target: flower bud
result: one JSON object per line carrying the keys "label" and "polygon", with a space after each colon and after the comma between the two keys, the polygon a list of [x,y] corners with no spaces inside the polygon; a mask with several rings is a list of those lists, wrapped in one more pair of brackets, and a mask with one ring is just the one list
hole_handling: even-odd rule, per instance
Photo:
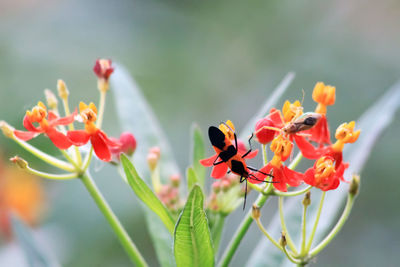
{"label": "flower bud", "polygon": [[282,247],[286,247],[287,243],[286,237],[286,233],[282,231],[281,233],[281,237],[279,241],[279,243],[281,246]]}
{"label": "flower bud", "polygon": [[68,98],[69,94],[69,92],[65,83],[63,80],[59,79],[57,82],[57,88],[59,96],[61,99],[66,100]]}
{"label": "flower bud", "polygon": [[149,167],[151,171],[154,171],[157,166],[159,157],[154,153],[149,153],[147,157],[147,162]]}
{"label": "flower bud", "polygon": [[58,101],[54,93],[48,89],[44,89],[46,90],[44,91],[47,103],[47,104],[50,108],[51,109],[56,110],[58,105]]}
{"label": "flower bud", "polygon": [[94,73],[98,76],[99,79],[103,79],[107,81],[112,73],[113,73],[114,69],[111,65],[112,65],[112,61],[109,59],[97,59],[93,68]]}
{"label": "flower bud", "polygon": [[358,194],[360,183],[360,176],[358,175],[353,175],[351,183],[350,182],[349,193],[350,195],[355,196]]}
{"label": "flower bud", "polygon": [[25,169],[29,166],[28,165],[27,161],[26,161],[18,156],[14,156],[13,158],[10,158],[10,162],[11,161],[16,164],[19,168],[24,169]]}
{"label": "flower bud", "polygon": [[260,207],[259,207],[255,204],[253,204],[252,209],[252,215],[253,219],[258,220],[261,216]]}
{"label": "flower bud", "polygon": [[230,180],[226,179],[223,179],[221,182],[221,186],[223,191],[225,192],[229,190],[231,186],[231,184]]}
{"label": "flower bud", "polygon": [[137,145],[136,139],[135,138],[133,134],[129,132],[124,132],[120,135],[119,142],[120,144],[121,142],[121,151],[129,156],[130,156],[135,152]]}
{"label": "flower bud", "polygon": [[173,174],[175,175],[171,175],[170,178],[171,185],[176,188],[179,187],[180,183],[180,175],[178,174]]}
{"label": "flower bud", "polygon": [[8,123],[4,121],[0,121],[0,128],[2,131],[4,135],[5,136],[9,138],[13,138],[14,136],[14,132],[13,134],[14,129],[13,127],[8,124]]}
{"label": "flower bud", "polygon": [[159,157],[160,157],[160,153],[161,153],[160,147],[156,146],[151,148],[150,147],[149,153],[153,153],[157,155]]}
{"label": "flower bud", "polygon": [[264,145],[272,141],[276,132],[276,131],[270,129],[262,128],[265,127],[273,127],[274,125],[271,119],[267,117],[262,119],[261,119],[256,123],[255,128],[255,134],[257,138],[259,143],[264,144]]}
{"label": "flower bud", "polygon": [[220,182],[221,181],[216,181],[212,183],[212,188],[215,193],[221,192],[220,191],[221,187]]}
{"label": "flower bud", "polygon": [[311,197],[311,193],[309,190],[305,195],[304,200],[303,198],[302,204],[306,207],[310,205],[311,204],[311,200],[310,195]]}

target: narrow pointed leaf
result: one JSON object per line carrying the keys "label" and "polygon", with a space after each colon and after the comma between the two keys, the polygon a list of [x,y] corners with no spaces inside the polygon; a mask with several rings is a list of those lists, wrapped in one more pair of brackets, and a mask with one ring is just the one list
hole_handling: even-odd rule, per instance
{"label": "narrow pointed leaf", "polygon": [[193,169],[197,177],[197,182],[203,189],[204,185],[206,171],[205,167],[200,164],[200,160],[205,158],[205,149],[204,138],[199,127],[195,124],[193,124],[192,127],[192,163]]}
{"label": "narrow pointed leaf", "polygon": [[214,252],[207,220],[203,205],[204,197],[201,188],[197,185],[195,185],[190,193],[184,208],[176,225],[174,239],[174,251],[176,262],[178,267],[182,267],[193,266],[193,267],[214,266]]}
{"label": "narrow pointed leaf", "polygon": [[198,182],[197,176],[193,168],[191,167],[190,166],[187,170],[186,176],[187,174],[188,188],[188,192],[191,191],[192,187]]}
{"label": "narrow pointed leaf", "polygon": [[126,176],[128,182],[132,189],[140,200],[161,219],[168,231],[172,234],[174,230],[174,222],[169,212],[153,192],[142,179],[141,179],[133,165],[123,153],[121,156],[121,160]]}
{"label": "narrow pointed leaf", "polygon": [[[121,65],[117,64],[114,72],[110,79],[111,87],[114,96],[117,112],[122,130],[132,132],[138,141],[138,145],[134,155],[135,161],[135,165],[142,177],[149,180],[150,174],[147,165],[146,159],[149,148],[153,146],[159,146],[161,149],[161,157],[160,162],[161,178],[180,172],[164,133],[150,106],[143,95],[136,83],[126,70]],[[171,267],[175,266],[172,254],[172,237],[162,221],[154,219],[154,213],[148,209],[144,209],[149,230],[157,255],[158,259],[162,267]]]}
{"label": "narrow pointed leaf", "polygon": [[[346,146],[344,153],[344,160],[350,163],[350,168],[345,172],[345,177],[349,177],[354,173],[360,173],[366,162],[373,146],[380,136],[393,120],[396,112],[400,104],[400,81],[392,87],[366,111],[356,123],[356,129],[362,129],[362,133],[356,143]],[[330,230],[333,223],[337,221],[338,214],[342,209],[349,187],[343,184],[337,190],[331,191],[327,194],[324,205],[323,210],[313,245],[322,240]],[[281,252],[271,245],[267,239],[262,237],[249,259],[247,266],[291,266],[291,264]],[[285,205],[285,220],[289,229],[295,229],[289,233],[297,242],[300,238],[298,228],[301,223],[301,206],[299,198],[290,198]],[[313,201],[307,212],[311,222],[313,221],[316,215],[320,190],[313,190],[312,195]],[[273,219],[268,229],[269,233],[279,235],[280,230],[280,222],[278,213]],[[308,234],[311,231],[312,223],[309,222]]]}

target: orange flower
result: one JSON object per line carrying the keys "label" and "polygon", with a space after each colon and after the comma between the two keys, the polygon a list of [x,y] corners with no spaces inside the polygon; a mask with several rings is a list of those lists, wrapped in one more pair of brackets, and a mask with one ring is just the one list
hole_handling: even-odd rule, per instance
{"label": "orange flower", "polygon": [[40,180],[26,173],[11,167],[7,167],[0,165],[0,231],[4,233],[7,237],[11,237],[11,233],[10,216],[13,211],[26,223],[30,225],[34,225],[38,223],[43,210],[44,202],[44,192],[40,183]]}
{"label": "orange flower", "polygon": [[[43,103],[39,101],[37,106],[36,106],[30,111],[28,110],[23,120],[23,125],[28,131],[28,132],[16,130],[14,132],[15,136],[23,141],[27,141],[35,137],[41,133],[46,134],[57,148],[61,149],[65,149],[69,148],[72,144],[65,135],[57,130],[55,126],[62,125],[67,125],[73,122],[76,112],[68,116],[60,118],[52,111],[47,111],[46,107]],[[39,127],[35,127],[33,123],[38,123]]]}
{"label": "orange flower", "polygon": [[96,127],[95,122],[97,118],[97,110],[96,106],[92,102],[88,105],[81,101],[79,106],[80,112],[80,116],[82,120],[85,124],[85,130],[68,131],[67,136],[72,143],[77,146],[81,146],[85,144],[90,140],[93,147],[94,151],[98,158],[104,161],[110,161],[112,157],[110,147],[119,147],[120,144],[109,139],[105,133],[101,130]]}

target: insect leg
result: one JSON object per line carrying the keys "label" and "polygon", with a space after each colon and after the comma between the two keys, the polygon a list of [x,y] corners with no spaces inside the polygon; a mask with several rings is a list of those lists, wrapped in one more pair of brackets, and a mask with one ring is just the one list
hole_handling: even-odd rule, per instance
{"label": "insect leg", "polygon": [[253,171],[258,172],[264,175],[266,175],[272,177],[274,176],[272,174],[268,174],[261,171],[255,168],[248,166],[247,167],[247,168]]}
{"label": "insect leg", "polygon": [[251,136],[248,140],[250,148],[250,149],[241,157],[244,158],[252,151],[251,139],[253,138],[254,134],[253,132]]}
{"label": "insect leg", "polygon": [[[278,183],[280,182],[272,181],[261,180],[256,177],[252,174],[249,174],[249,177],[253,177],[251,178],[253,179],[260,182],[273,183]],[[273,178],[273,176],[271,175],[269,176]]]}
{"label": "insect leg", "polygon": [[245,210],[246,203],[247,197],[247,189],[248,191],[247,185],[248,187],[247,183],[247,179],[245,179],[246,184],[245,185],[245,193],[244,197],[243,210]]}

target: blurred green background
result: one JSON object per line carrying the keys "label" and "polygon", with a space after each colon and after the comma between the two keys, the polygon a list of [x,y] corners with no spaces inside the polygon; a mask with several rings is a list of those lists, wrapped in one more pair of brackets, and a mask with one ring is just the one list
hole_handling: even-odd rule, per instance
{"label": "blurred green background", "polygon": [[[328,114],[332,129],[344,121],[356,120],[383,92],[400,78],[400,2],[393,0],[371,1],[292,1],[286,0],[272,1],[94,1],[0,0],[0,117],[20,129],[24,112],[43,98],[43,89],[48,88],[55,90],[57,78],[65,79],[71,93],[71,103],[76,104],[80,101],[97,101],[96,79],[91,69],[95,60],[100,57],[108,57],[126,66],[138,83],[164,127],[182,170],[189,162],[189,131],[192,121],[197,122],[205,132],[208,127],[227,119],[233,120],[239,130],[255,112],[287,72],[296,71],[296,78],[287,95],[290,100],[301,99],[303,88],[305,92],[304,106],[311,110],[316,106],[311,99],[312,88],[317,80],[337,86],[337,102]],[[339,236],[317,259],[317,266],[397,266],[397,254],[400,249],[400,215],[398,207],[400,200],[400,182],[398,174],[400,120],[396,119],[379,140],[362,174],[362,188],[349,221]],[[60,183],[46,182],[50,209],[42,227],[58,227],[65,252],[60,257],[64,266],[129,266],[128,260],[99,211],[81,184],[75,181]],[[111,167],[97,165],[102,172],[96,175],[99,185],[137,244],[153,266],[157,264],[138,202]],[[252,227],[231,266],[243,266],[253,246],[257,243],[258,230]],[[106,131],[112,135],[118,135],[119,131],[110,94],[104,125]],[[17,153],[30,160],[29,155],[1,136],[0,146],[5,156],[9,157]],[[241,218],[242,210],[228,219],[232,231]],[[43,138],[31,142],[43,148],[48,144]],[[41,162],[36,162],[35,167],[40,167]]]}

